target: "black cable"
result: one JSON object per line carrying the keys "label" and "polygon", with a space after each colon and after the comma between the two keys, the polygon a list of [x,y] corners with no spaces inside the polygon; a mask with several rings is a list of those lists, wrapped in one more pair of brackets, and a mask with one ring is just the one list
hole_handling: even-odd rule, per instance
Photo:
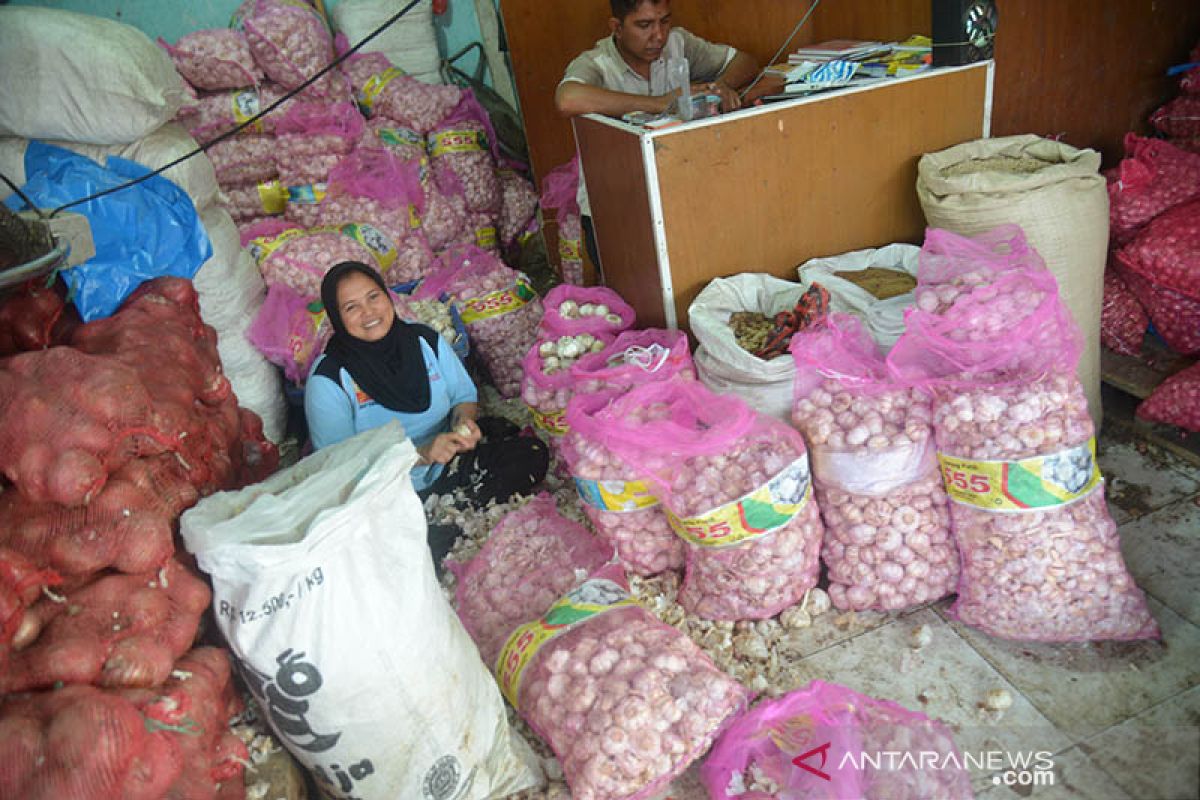
{"label": "black cable", "polygon": [[0,173],[0,179],[29,206],[40,219],[46,219],[46,216],[18,186],[6,176]]}
{"label": "black cable", "polygon": [[739,98],[744,98],[749,91],[763,78],[772,65],[776,63],[779,57],[788,47],[815,10],[822,0],[813,0],[812,4],[780,48],[772,58],[750,84],[739,93]]}
{"label": "black cable", "polygon": [[[268,107],[231,129],[182,156],[144,175],[121,184],[64,204],[51,211],[48,216],[53,217],[63,210],[116,192],[141,183],[166,171],[207,150],[213,146],[234,136],[267,115],[321,78],[398,21],[423,0],[411,0],[406,6],[359,42],[295,88],[290,90]],[[12,183],[5,177],[0,175],[11,187]]]}

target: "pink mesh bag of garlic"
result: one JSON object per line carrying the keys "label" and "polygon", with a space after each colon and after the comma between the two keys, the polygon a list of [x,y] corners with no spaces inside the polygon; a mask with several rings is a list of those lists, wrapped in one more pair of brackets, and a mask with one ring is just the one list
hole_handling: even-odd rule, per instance
{"label": "pink mesh bag of garlic", "polygon": [[[1152,638],[1159,631],[1123,561],[1116,526],[1108,511],[1095,454],[1094,428],[1075,369],[1082,346],[1080,334],[1058,294],[1057,282],[1049,271],[1030,268],[1002,272],[992,281],[960,296],[942,313],[909,312],[904,334],[888,356],[889,371],[900,379],[918,382],[933,396],[933,426],[943,480],[951,503],[951,522],[962,565],[957,600],[951,611],[961,621],[997,637],[1017,640],[1060,641]],[[946,231],[932,231],[930,237],[954,237]]]}
{"label": "pink mesh bag of garlic", "polygon": [[216,143],[207,148],[205,153],[212,162],[219,184],[224,187],[257,184],[272,180],[278,176],[275,160],[276,146],[274,137],[263,135],[240,135]]}
{"label": "pink mesh bag of garlic", "polygon": [[611,334],[592,335],[584,333],[576,336],[566,335],[549,339],[539,338],[526,354],[522,362],[523,377],[521,387],[521,397],[530,410],[535,426],[548,435],[553,445],[567,431],[566,416],[567,406],[574,393],[575,380],[571,371],[572,367],[582,355],[600,352],[614,340]]}
{"label": "pink mesh bag of garlic", "polygon": [[443,256],[443,268],[424,280],[413,296],[418,299],[428,298],[439,299],[444,292],[458,304],[471,344],[501,395],[508,398],[520,396],[523,373],[523,359],[535,342],[542,313],[542,303],[525,275],[509,268],[495,256],[471,245],[448,251]]}
{"label": "pink mesh bag of garlic", "polygon": [[317,229],[307,230],[283,221],[269,221],[244,232],[243,237],[268,286],[277,283],[285,284],[304,297],[315,298],[320,296],[320,286],[326,272],[335,265],[344,261],[360,262],[376,268],[380,267],[372,250],[339,229]]}
{"label": "pink mesh bag of garlic", "polygon": [[445,565],[456,577],[455,608],[465,628],[476,644],[485,663],[493,668],[509,635],[526,622],[539,618],[564,594],[589,574],[611,560],[612,548],[592,536],[584,526],[560,515],[552,495],[541,493],[524,506],[504,516],[492,530],[478,554],[465,564],[449,558]]}
{"label": "pink mesh bag of garlic", "polygon": [[416,160],[425,162],[421,169],[427,171],[429,166],[424,136],[416,131],[386,119],[377,117],[367,120],[361,145],[372,147],[384,146],[404,161]]}
{"label": "pink mesh bag of garlic", "polygon": [[365,116],[375,119],[383,119],[413,130],[422,136],[428,135],[462,100],[463,91],[452,85],[437,85],[427,84],[406,74],[381,53],[352,54],[341,67]]}
{"label": "pink mesh bag of garlic", "polygon": [[208,91],[243,88],[257,85],[263,80],[263,72],[254,60],[248,42],[243,33],[230,29],[211,29],[192,32],[180,38],[175,45],[168,44],[160,37],[157,42],[167,51],[181,76],[197,89]]}
{"label": "pink mesh bag of garlic", "polygon": [[799,602],[805,591],[816,586],[823,529],[817,502],[812,496],[808,458],[802,436],[788,424],[756,413],[736,397],[714,394],[698,382],[672,381],[643,385],[614,400],[600,415],[605,427],[602,442],[648,481],[653,494],[660,499],[674,529],[688,543],[686,569],[678,600],[686,611],[711,620],[766,619]]}
{"label": "pink mesh bag of garlic", "polygon": [[455,246],[475,245],[475,233],[468,220],[469,215],[463,195],[444,195],[431,178],[425,185],[425,211],[422,217],[422,228],[430,245],[437,253]]}
{"label": "pink mesh bag of garlic", "polygon": [[631,572],[644,576],[683,568],[685,564],[685,542],[677,536],[661,506],[637,471],[602,444],[604,425],[597,417],[623,390],[612,390],[573,397],[566,410],[567,431],[561,442],[561,452],[573,477],[583,509],[598,536],[614,548],[621,563]]}
{"label": "pink mesh bag of garlic", "polygon": [[281,183],[290,188],[323,183],[344,156],[352,152],[362,137],[365,123],[352,103],[323,104],[302,102],[291,105],[276,123],[276,163]]}
{"label": "pink mesh bag of garlic", "polygon": [[467,212],[466,227],[473,235],[473,241],[476,246],[495,255],[499,255],[499,241],[496,216],[493,212]]}
{"label": "pink mesh bag of garlic", "polygon": [[583,233],[577,196],[580,172],[579,160],[577,153],[571,160],[551,170],[542,181],[541,205],[543,209],[554,210],[558,227],[560,277],[566,284],[583,285]]}
{"label": "pink mesh bag of garlic", "polygon": [[804,435],[811,455],[814,487],[827,530],[821,554],[828,571],[830,601],[842,610],[898,610],[936,600],[955,591],[959,574],[958,555],[950,531],[948,503],[938,467],[931,424],[931,400],[919,390],[892,378],[876,343],[856,316],[834,313],[822,326],[795,334],[790,346],[796,365],[793,423]]}
{"label": "pink mesh bag of garlic", "polygon": [[538,618],[529,621],[510,634],[494,666],[502,692],[535,732],[554,750],[573,798],[580,800],[647,800],[657,796],[707,750],[731,717],[745,709],[749,692],[718,669],[706,654],[682,632],[659,621],[632,598],[623,569],[617,564],[608,564],[575,585]]}
{"label": "pink mesh bag of garlic", "polygon": [[650,382],[669,380],[676,377],[686,380],[696,380],[696,374],[690,351],[686,333],[676,330],[644,329],[624,331],[617,336],[613,343],[600,352],[582,356],[571,368],[575,394],[583,394],[611,389],[627,389]]}
{"label": "pink mesh bag of garlic", "polygon": [[728,726],[700,767],[700,777],[712,800],[802,800],[817,797],[886,800],[933,798],[940,800],[970,800],[974,795],[967,766],[947,725],[887,700],[866,696],[843,686],[816,680],[781,697],[760,702]]}
{"label": "pink mesh bag of garlic", "polygon": [[1116,259],[1123,269],[1120,274],[1145,308],[1156,328],[1172,349],[1186,355],[1200,353],[1200,200],[1193,200],[1161,213],[1116,253]]}
{"label": "pink mesh bag of garlic", "polygon": [[581,217],[578,213],[561,218],[559,224],[559,257],[561,278],[565,284],[580,286],[584,284],[583,265],[583,233]]}
{"label": "pink mesh bag of garlic", "polygon": [[1119,243],[1124,243],[1134,236],[1140,228],[1167,210],[1200,197],[1200,154],[1186,151],[1165,140],[1140,137],[1129,132],[1124,139],[1125,157],[1118,166],[1116,179],[1107,183],[1110,202],[1110,230],[1112,238]]}
{"label": "pink mesh bag of garlic", "polygon": [[536,217],[539,197],[535,188],[529,180],[511,169],[501,169],[497,173],[502,195],[498,220],[500,244],[504,247],[510,247],[526,233],[536,231]]}
{"label": "pink mesh bag of garlic", "polygon": [[[285,90],[275,84],[265,83],[259,86],[200,95],[196,102],[180,112],[176,119],[200,144],[205,144],[268,109],[284,96]],[[275,133],[276,123],[287,110],[300,101],[291,99],[246,128],[241,133],[246,135]]]}
{"label": "pink mesh bag of garlic", "polygon": [[228,212],[236,223],[242,224],[258,219],[274,217],[283,214],[288,205],[288,192],[278,180],[269,180],[257,184],[229,186],[223,187],[217,203]]}
{"label": "pink mesh bag of garlic", "polygon": [[[245,0],[234,14],[232,28],[244,32],[255,60],[269,78],[288,89],[295,89],[331,62],[334,56],[332,37],[319,13],[310,5],[302,0]],[[331,99],[344,99],[347,89],[339,86],[345,79],[334,70],[306,90],[311,97],[327,96]]]}
{"label": "pink mesh bag of garlic", "polygon": [[466,199],[468,211],[498,213],[501,207],[502,191],[497,172],[497,162],[493,146],[495,135],[485,113],[471,92],[466,92],[458,106],[431,130],[427,137],[427,148],[432,164],[434,178],[444,194],[460,194]]}
{"label": "pink mesh bag of garlic", "polygon": [[636,312],[612,289],[605,287],[583,287],[567,285],[559,285],[550,290],[544,299],[545,313],[540,328],[540,335],[545,338],[585,333],[593,335],[608,334],[614,336],[632,328],[636,320]]}

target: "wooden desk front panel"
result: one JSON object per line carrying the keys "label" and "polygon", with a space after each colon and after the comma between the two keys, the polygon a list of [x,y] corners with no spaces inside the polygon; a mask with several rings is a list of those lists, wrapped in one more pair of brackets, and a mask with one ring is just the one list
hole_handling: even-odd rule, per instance
{"label": "wooden desk front panel", "polygon": [[746,272],[763,272],[794,280],[796,266],[809,259],[898,242],[921,243],[925,224],[915,190],[919,156],[983,136],[988,67],[981,65],[968,69],[935,74],[870,90],[840,95],[712,125],[670,133],[655,140],[664,221],[678,320],[684,328],[688,306],[711,279]]}

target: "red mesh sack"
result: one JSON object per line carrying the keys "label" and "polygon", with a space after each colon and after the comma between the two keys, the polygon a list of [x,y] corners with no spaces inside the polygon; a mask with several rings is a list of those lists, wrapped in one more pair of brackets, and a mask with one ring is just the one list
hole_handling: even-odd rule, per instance
{"label": "red mesh sack", "polygon": [[1200,153],[1200,137],[1193,137],[1191,138],[1173,138],[1169,139],[1170,143],[1178,148],[1188,152],[1196,153]]}
{"label": "red mesh sack", "polygon": [[575,483],[584,511],[600,538],[615,548],[618,558],[628,571],[641,575],[652,575],[671,569],[682,569],[686,563],[684,541],[676,535],[662,507],[638,472],[603,444],[603,423],[597,418],[622,391],[607,391],[573,397],[567,409],[567,432],[562,441],[561,449]]}
{"label": "red mesh sack", "polygon": [[161,571],[130,575],[108,574],[65,594],[65,602],[44,599],[26,611],[39,635],[29,646],[12,654],[9,668],[1,678],[0,690],[11,692],[53,686],[56,682],[117,687],[159,687],[169,677],[176,659],[192,647],[201,617],[212,599],[207,584],[173,559]]}
{"label": "red mesh sack", "polygon": [[253,58],[248,41],[242,32],[230,29],[211,29],[192,32],[180,38],[175,45],[170,45],[160,37],[157,41],[171,57],[178,72],[190,84],[198,89],[209,91],[255,86],[262,81],[263,73]]}
{"label": "red mesh sack", "polygon": [[1116,180],[1109,183],[1111,234],[1116,242],[1125,242],[1140,228],[1163,212],[1200,196],[1200,154],[1190,153],[1164,140],[1143,138],[1129,132],[1125,139],[1125,158],[1119,166]]}
{"label": "red mesh sack", "polygon": [[552,496],[542,493],[520,509],[504,516],[492,530],[480,552],[467,563],[447,560],[447,566],[456,576],[455,608],[464,626],[475,642],[485,663],[492,669],[507,638],[520,625],[545,613],[562,594],[578,583],[577,569],[589,574],[612,557],[612,550],[594,538],[583,526],[560,515]]}
{"label": "red mesh sack", "polygon": [[1200,433],[1200,364],[1196,364],[1166,379],[1137,407],[1136,414],[1140,418],[1173,425]]}
{"label": "red mesh sack", "polygon": [[0,651],[12,644],[19,648],[25,646],[36,634],[34,621],[25,621],[25,610],[41,597],[45,588],[62,584],[62,577],[52,570],[39,568],[31,561],[15,551],[7,548],[0,548]]}
{"label": "red mesh sack", "polygon": [[630,597],[627,581],[619,565],[609,564],[577,584],[538,619],[529,621],[511,634],[497,664],[496,674],[503,693],[536,733],[554,749],[573,797],[645,800],[658,795],[706,750],[728,720],[746,707],[748,691],[714,665],[708,656],[684,633],[659,621]]}
{"label": "red mesh sack", "polygon": [[821,555],[828,569],[830,598],[837,609],[893,611],[938,599],[954,591],[959,576],[958,556],[951,534],[947,496],[941,482],[932,435],[930,400],[925,394],[888,375],[882,353],[862,323],[851,315],[832,314],[821,327],[795,333],[789,346],[797,367],[792,421],[805,436],[812,458],[814,487],[827,529]]}
{"label": "red mesh sack", "polygon": [[38,282],[30,282],[0,297],[0,358],[21,352],[45,349],[53,344],[55,328],[64,312],[65,305],[56,288],[43,286]]}
{"label": "red mesh sack", "polygon": [[1115,352],[1133,356],[1140,354],[1144,336],[1150,320],[1146,311],[1125,282],[1114,269],[1108,269],[1104,277],[1103,306],[1101,316],[1101,341],[1103,346]]}
{"label": "red mesh sack", "polygon": [[1200,199],[1176,207],[1158,216],[1128,244],[1116,253],[1117,262],[1125,269],[1121,275],[1140,301],[1170,348],[1184,354],[1200,353],[1200,278]]}
{"label": "red mesh sack", "polygon": [[801,435],[791,426],[754,412],[738,398],[714,394],[698,382],[671,381],[640,386],[612,402],[600,415],[605,428],[601,442],[643,475],[665,508],[674,530],[688,542],[686,570],[678,601],[687,611],[708,619],[725,620],[765,619],[798,602],[817,583],[819,550],[824,533],[817,502],[811,498],[808,456]]}
{"label": "red mesh sack", "polygon": [[1170,101],[1151,114],[1150,123],[1159,131],[1171,138],[1188,138],[1200,136],[1200,96],[1189,94],[1183,94]]}
{"label": "red mesh sack", "polygon": [[1196,67],[1186,72],[1180,82],[1180,88],[1182,92],[1192,95],[1200,94],[1200,67]]}
{"label": "red mesh sack", "polygon": [[184,763],[172,733],[149,724],[133,703],[115,693],[90,686],[67,686],[57,690],[10,697],[0,709],[0,797],[32,799],[69,798],[73,800],[160,800],[184,771]]}
{"label": "red mesh sack", "polygon": [[434,85],[423,83],[393,66],[386,56],[380,53],[353,54],[343,64],[343,70],[365,115],[369,117],[387,119],[424,137],[459,104],[463,95],[462,90],[452,85]]}

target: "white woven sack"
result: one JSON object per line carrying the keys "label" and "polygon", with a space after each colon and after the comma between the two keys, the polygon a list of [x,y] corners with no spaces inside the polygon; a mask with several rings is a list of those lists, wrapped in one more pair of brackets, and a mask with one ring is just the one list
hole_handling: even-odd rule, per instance
{"label": "white woven sack", "polygon": [[812,259],[798,268],[798,280],[806,288],[817,282],[830,292],[830,311],[854,314],[860,318],[876,343],[887,353],[904,331],[904,310],[915,303],[914,292],[909,292],[881,301],[868,291],[849,281],[839,277],[835,273],[855,272],[875,268],[897,270],[916,277],[918,268],[920,248],[906,244],[893,244],[877,249],[865,249],[825,258]]}
{"label": "white woven sack", "polygon": [[395,422],[322,450],[253,487],[207,497],[181,517],[181,534],[202,569],[212,577],[217,624],[277,735],[297,759],[318,779],[329,797],[353,797],[362,800],[481,800],[506,797],[538,784],[541,773],[529,748],[510,729],[499,689],[438,585],[428,547],[424,511],[409,476],[418,454]]}
{"label": "white woven sack", "polygon": [[0,135],[109,145],[134,143],[172,119],[185,97],[184,85],[168,55],[142,32],[126,24],[94,16],[49,8],[0,6]]}
{"label": "white woven sack", "polygon": [[229,381],[240,405],[256,413],[262,419],[265,436],[278,445],[286,435],[287,421],[287,409],[280,369],[267,361],[262,355],[246,338],[245,333],[258,310],[256,306],[234,325],[224,331],[218,331],[217,347],[223,371]]}
{"label": "white woven sack", "polygon": [[[423,0],[396,23],[366,45],[364,52],[382,52],[397,66],[413,77],[427,83],[442,83],[440,72],[441,58],[433,23],[432,0]],[[335,30],[346,34],[352,46],[374,31],[406,5],[395,0],[340,0],[331,11]]]}
{"label": "white woven sack", "polygon": [[[198,145],[182,126],[169,122],[135,142],[124,145],[96,145],[52,139],[46,143],[67,149],[85,156],[103,165],[110,155],[136,162],[152,170],[157,169],[195,150]],[[213,202],[219,190],[213,166],[205,154],[200,153],[161,174],[188,194],[197,209],[201,209]],[[13,137],[0,138],[0,171],[20,186],[26,182],[24,159],[28,139]],[[0,181],[0,200],[12,192]]]}
{"label": "white woven sack", "polygon": [[689,307],[688,320],[699,346],[694,356],[698,379],[714,392],[737,395],[758,412],[789,421],[793,402],[794,360],[789,353],[767,360],[757,358],[739,346],[729,323],[730,316],[736,311],[756,311],[769,316],[792,310],[806,289],[801,285],[765,274],[746,273],[726,278],[713,279],[700,293]]}
{"label": "white woven sack", "polygon": [[[1102,413],[1100,398],[1099,334],[1103,292],[1103,276],[1108,250],[1109,211],[1105,179],[1099,173],[1101,154],[1031,135],[972,141],[920,158],[917,192],[929,226],[971,237],[1009,223],[1022,226],[1027,238],[1057,279],[1061,297],[1084,335],[1084,346],[1077,372],[1088,399],[1092,418],[1099,429]],[[999,168],[1009,159],[1034,159],[1044,165],[1032,172],[1006,172]]]}
{"label": "white woven sack", "polygon": [[213,246],[213,256],[201,266],[192,281],[198,294],[202,319],[221,333],[235,327],[260,307],[265,297],[266,288],[256,263],[248,250],[242,249],[238,231],[227,211],[214,203],[201,211],[201,218]]}

